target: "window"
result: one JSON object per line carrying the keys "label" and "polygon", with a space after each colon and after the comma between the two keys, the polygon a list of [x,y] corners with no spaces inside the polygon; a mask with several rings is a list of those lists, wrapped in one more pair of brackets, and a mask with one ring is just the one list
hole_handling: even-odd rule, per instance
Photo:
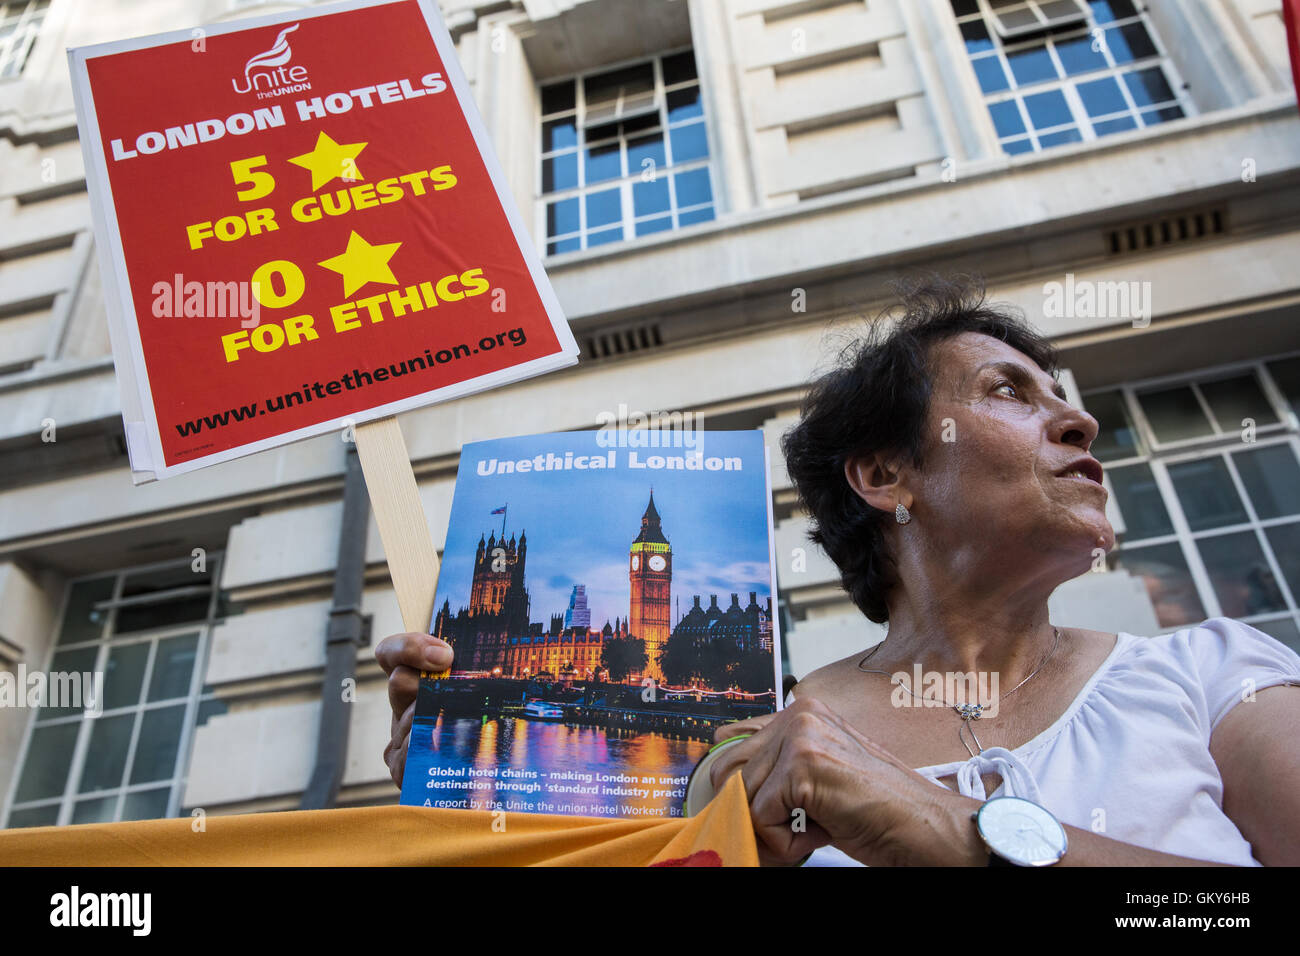
{"label": "window", "polygon": [[1213,372],[1181,380],[1140,383],[1084,395],[1084,403],[1103,429],[1091,451],[1103,462],[1128,530],[1110,560],[1144,580],[1162,628],[1175,629],[1219,614],[1241,619],[1300,651],[1300,425],[1288,406],[1300,399],[1299,355]]}
{"label": "window", "polygon": [[171,817],[179,810],[192,731],[226,706],[200,687],[215,608],[219,558],[208,557],[206,569],[195,572],[188,560],[76,580],[69,584],[46,674],[93,675],[102,682],[102,713],[90,718],[80,706],[49,706],[67,701],[48,701],[33,716],[10,797],[7,828]]}
{"label": "window", "polygon": [[540,193],[548,255],[583,249],[712,220],[716,215],[701,91],[693,54],[690,49],[541,86],[541,128]]}
{"label": "window", "polygon": [[1038,151],[1059,144],[1093,140],[1117,132],[1151,126],[1184,116],[1189,105],[1177,91],[1180,84],[1144,13],[1130,0],[962,0],[952,0],[959,29],[1004,151],[1010,154]]}
{"label": "window", "polygon": [[1080,0],[989,0],[993,23],[1001,35],[1008,38],[1035,32],[1046,27],[1055,27],[1071,24],[1076,25],[1086,20],[1089,8]]}
{"label": "window", "polygon": [[21,74],[48,7],[50,0],[16,0],[16,2],[0,3],[0,79],[15,77]]}

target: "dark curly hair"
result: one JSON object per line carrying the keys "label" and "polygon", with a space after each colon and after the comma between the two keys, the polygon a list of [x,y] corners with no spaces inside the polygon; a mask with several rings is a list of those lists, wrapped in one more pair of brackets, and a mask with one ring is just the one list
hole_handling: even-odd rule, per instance
{"label": "dark curly hair", "polygon": [[893,283],[900,301],[877,316],[865,333],[843,349],[834,368],[813,382],[803,404],[800,421],[783,436],[781,444],[787,468],[814,526],[808,537],[822,548],[840,570],[842,586],[868,619],[881,624],[888,620],[887,597],[897,581],[896,567],[886,545],[884,530],[895,517],[867,504],[852,490],[845,475],[845,461],[854,455],[880,452],[898,455],[918,469],[923,467],[922,444],[935,369],[931,363],[933,345],[964,332],[983,333],[1018,349],[1054,378],[1058,372],[1056,347],[1027,324],[1018,310],[987,304],[981,277],[924,275]]}

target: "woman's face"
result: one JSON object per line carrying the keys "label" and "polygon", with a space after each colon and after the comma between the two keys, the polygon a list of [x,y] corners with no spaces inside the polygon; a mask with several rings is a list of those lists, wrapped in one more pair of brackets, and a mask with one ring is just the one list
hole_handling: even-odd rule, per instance
{"label": "woman's face", "polygon": [[[934,345],[931,357],[936,376],[932,391],[922,470],[909,472],[906,487],[914,495],[916,515],[938,544],[995,551],[1010,560],[1052,554],[1079,573],[1087,569],[1096,548],[1112,549],[1115,535],[1105,513],[1107,493],[1101,482],[1102,468],[1086,451],[1100,430],[1095,418],[1067,403],[1060,385],[1023,353],[1001,341],[979,333],[963,333]],[[1073,467],[1082,469],[1082,476],[1066,474]]]}

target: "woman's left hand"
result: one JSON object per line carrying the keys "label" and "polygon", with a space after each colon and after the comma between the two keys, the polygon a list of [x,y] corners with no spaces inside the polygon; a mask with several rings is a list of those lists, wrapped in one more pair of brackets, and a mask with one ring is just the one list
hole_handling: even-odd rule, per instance
{"label": "woman's left hand", "polygon": [[830,844],[867,865],[930,865],[960,863],[968,854],[975,863],[979,856],[967,810],[955,806],[952,793],[926,780],[814,698],[803,698],[778,713],[733,724],[717,735],[720,739],[751,731],[754,735],[722,753],[710,772],[715,789],[734,771],[741,769],[762,863],[792,865],[820,846]]}

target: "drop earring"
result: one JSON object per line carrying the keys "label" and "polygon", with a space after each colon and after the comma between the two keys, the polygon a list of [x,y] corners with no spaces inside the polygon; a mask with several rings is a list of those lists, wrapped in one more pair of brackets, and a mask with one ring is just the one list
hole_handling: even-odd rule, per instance
{"label": "drop earring", "polygon": [[896,504],[895,517],[898,524],[903,525],[908,523],[912,520],[909,510],[900,502]]}

